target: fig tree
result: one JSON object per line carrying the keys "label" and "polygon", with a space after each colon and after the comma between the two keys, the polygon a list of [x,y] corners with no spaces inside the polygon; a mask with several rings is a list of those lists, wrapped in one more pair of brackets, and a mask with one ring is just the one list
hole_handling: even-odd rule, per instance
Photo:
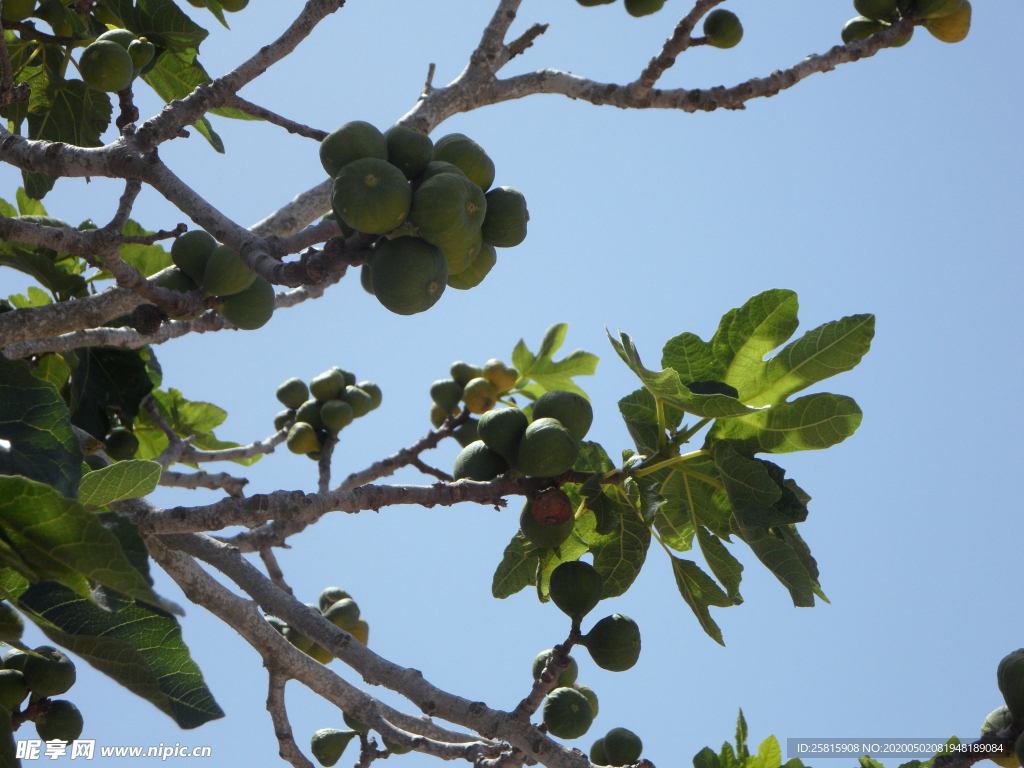
{"label": "fig tree", "polygon": [[286,425],[294,420],[296,416],[296,410],[288,409],[279,412],[274,419],[274,426],[275,430],[279,431],[285,427]]}
{"label": "fig tree", "polygon": [[[569,687],[573,686],[578,676],[578,664],[570,654],[568,666],[561,673],[556,682],[556,687]],[[553,649],[549,649],[542,652],[535,657],[532,667],[532,676],[535,681],[540,679],[547,661],[553,653]]]}
{"label": "fig tree", "polygon": [[898,18],[899,14],[896,0],[854,0],[853,5],[858,14],[864,17],[875,20],[890,22]]}
{"label": "fig tree", "polygon": [[547,696],[542,710],[543,720],[550,735],[565,739],[575,739],[583,736],[589,730],[594,718],[592,707],[585,696],[572,688],[558,688]]}
{"label": "fig tree", "polygon": [[1018,649],[1002,659],[997,670],[997,680],[998,686],[1011,713],[1018,718],[1024,716],[1024,649]]}
{"label": "fig tree", "polygon": [[18,22],[23,21],[30,16],[35,8],[36,0],[4,0],[1,17],[5,20]]}
{"label": "fig tree", "polygon": [[352,636],[365,646],[368,646],[369,626],[368,624],[364,619],[360,618],[356,623],[354,627],[349,631]]}
{"label": "fig tree", "polygon": [[472,182],[484,192],[488,190],[493,182],[495,174],[494,163],[479,144],[462,134],[455,133],[444,136],[434,144],[433,155],[433,160],[449,162],[461,169]]}
{"label": "fig tree", "polygon": [[450,372],[451,378],[463,387],[473,379],[483,377],[484,372],[481,367],[469,364],[461,361],[457,361],[451,365]]}
{"label": "fig tree", "polygon": [[568,561],[560,564],[551,573],[549,585],[549,594],[552,600],[559,609],[577,623],[597,605],[603,594],[604,582],[599,572],[591,564],[581,561]]}
{"label": "fig tree", "polygon": [[582,441],[588,432],[593,420],[593,409],[588,400],[577,393],[556,390],[546,392],[540,396],[534,404],[533,411],[533,419],[551,418],[555,419],[578,441]]}
{"label": "fig tree", "polygon": [[478,440],[465,447],[456,457],[452,474],[455,480],[468,479],[484,482],[494,479],[508,470],[508,464],[504,458],[486,446],[483,441]]}
{"label": "fig tree", "polygon": [[41,646],[33,650],[39,655],[28,655],[23,670],[25,683],[31,691],[34,700],[51,697],[65,693],[72,687],[76,679],[75,665],[62,651],[51,646]]}
{"label": "fig tree", "polygon": [[587,698],[591,705],[596,719],[599,711],[599,705],[598,698],[595,692],[587,686],[576,682],[571,686],[576,690],[583,694]]}
{"label": "fig tree", "polygon": [[468,290],[480,284],[496,263],[496,254],[494,246],[484,242],[477,256],[468,267],[456,275],[448,275],[448,286],[460,290]]}
{"label": "fig tree", "polygon": [[130,432],[122,429],[115,429],[105,438],[106,452],[109,457],[115,461],[123,461],[133,458],[138,449],[139,445],[138,439]]}
{"label": "fig tree", "polygon": [[67,742],[75,741],[81,735],[84,725],[83,717],[77,707],[68,700],[54,700],[49,703],[49,708],[35,718],[35,727],[38,734],[43,741],[60,740]]}
{"label": "fig tree", "polygon": [[323,614],[326,619],[339,628],[349,631],[354,628],[359,618],[360,612],[358,606],[355,601],[350,598],[343,598],[333,603],[325,610]]}
{"label": "fig tree", "polygon": [[607,733],[604,738],[604,750],[609,766],[626,766],[635,764],[640,758],[642,751],[642,741],[635,733],[624,728],[614,728]]}
{"label": "fig tree", "polygon": [[527,500],[521,513],[520,520],[520,528],[525,538],[539,548],[554,549],[558,547],[571,535],[575,521],[573,517],[558,525],[545,525],[537,521],[532,511],[533,501]]}
{"label": "fig tree", "polygon": [[604,737],[594,742],[589,752],[589,758],[592,763],[596,765],[607,765],[607,759],[604,748]]}
{"label": "fig tree", "polygon": [[307,423],[299,421],[294,424],[289,431],[286,440],[287,447],[292,453],[299,454],[307,454],[310,452],[319,450],[321,446],[315,429]]}
{"label": "fig tree", "polygon": [[625,0],[625,7],[628,13],[635,17],[640,17],[652,14],[661,10],[663,7],[665,0]]}
{"label": "fig tree", "polygon": [[30,692],[22,672],[16,669],[2,669],[0,673],[0,706],[12,712],[23,702]]}
{"label": "fig tree", "polygon": [[0,642],[11,644],[20,641],[22,635],[24,630],[24,622],[19,613],[8,603],[5,601],[0,603]]}
{"label": "fig tree", "polygon": [[342,599],[351,598],[351,595],[344,590],[338,587],[327,587],[321,593],[318,600],[318,606],[321,612],[325,611],[329,607],[336,602]]}
{"label": "fig tree", "polygon": [[300,409],[309,398],[309,391],[306,384],[299,378],[293,377],[282,383],[276,390],[276,396],[279,401],[289,409]]}
{"label": "fig tree", "polygon": [[464,448],[475,441],[479,440],[478,427],[478,420],[473,419],[469,419],[466,423],[460,426],[453,431],[453,436],[460,446]]}
{"label": "fig tree", "polygon": [[364,121],[353,121],[342,126],[331,133],[321,141],[319,152],[321,162],[326,172],[333,178],[347,165],[353,161],[364,158],[376,158],[384,161],[388,161],[388,149],[386,139],[377,128]]}
{"label": "fig tree", "polygon": [[171,248],[171,255],[173,263],[198,284],[203,280],[207,263],[217,246],[216,240],[208,233],[203,230],[191,230],[176,238]]}
{"label": "fig tree", "polygon": [[481,377],[473,379],[466,384],[464,390],[462,398],[467,410],[476,415],[485,413],[493,408],[497,400],[497,393],[493,384]]}
{"label": "fig tree", "polygon": [[400,170],[386,161],[375,157],[366,157],[346,164],[338,173],[334,180],[332,195],[332,207],[337,217],[357,231],[373,234],[384,234],[400,226],[409,214],[412,194],[409,184]]}
{"label": "fig tree", "polygon": [[924,26],[936,39],[948,43],[957,43],[963,41],[969,33],[971,22],[972,8],[969,0],[964,0],[959,9],[946,16],[938,18],[932,18],[925,21]]}
{"label": "fig tree", "polygon": [[411,128],[400,125],[394,125],[384,133],[388,152],[388,161],[400,169],[409,181],[420,175],[431,161],[433,150],[433,142],[426,134]]}
{"label": "fig tree", "polygon": [[296,418],[296,423],[305,423],[309,425],[316,431],[323,430],[325,426],[320,415],[322,404],[317,399],[309,399],[297,409]]}
{"label": "fig tree", "polygon": [[359,734],[353,730],[341,730],[324,728],[315,732],[311,739],[311,752],[320,764],[326,768],[333,766],[337,763],[351,740]]}
{"label": "fig tree", "polygon": [[493,451],[510,463],[514,462],[518,449],[519,443],[530,422],[520,408],[511,407],[490,411],[482,415],[478,424],[478,432],[482,441]]}
{"label": "fig tree", "polygon": [[483,367],[483,377],[492,383],[499,394],[503,394],[511,390],[515,385],[519,377],[519,373],[517,369],[505,365],[502,361],[495,359],[489,359]]}
{"label": "fig tree", "polygon": [[273,285],[260,276],[256,276],[249,287],[228,297],[221,308],[221,312],[233,325],[241,330],[255,330],[265,325],[271,318],[274,312],[276,296]]}
{"label": "fig tree", "polygon": [[531,495],[531,512],[537,523],[547,526],[558,526],[573,518],[574,512],[570,499],[564,492],[557,488],[550,488]]}
{"label": "fig tree", "polygon": [[84,49],[79,60],[79,68],[83,81],[93,89],[106,92],[117,92],[125,89],[131,84],[134,74],[134,64],[127,50],[116,43],[108,40],[98,40]]}
{"label": "fig tree", "polygon": [[325,402],[320,409],[320,417],[326,429],[330,432],[335,435],[352,422],[354,417],[353,410],[351,406],[345,401],[335,399]]}
{"label": "fig tree", "polygon": [[444,292],[447,280],[447,262],[443,253],[440,249],[419,238],[403,237],[383,244],[378,250],[371,265],[371,278],[375,296],[384,307],[397,314],[410,315],[425,311],[434,305]]}
{"label": "fig tree", "polygon": [[551,477],[559,475],[572,468],[579,451],[579,445],[575,438],[554,418],[541,418],[533,421],[528,427],[520,443],[515,468],[526,475],[538,477]]}
{"label": "fig tree", "polygon": [[207,295],[216,296],[229,296],[242,291],[252,285],[256,278],[256,274],[249,269],[239,255],[226,245],[219,245],[214,250],[207,263],[201,284]]}
{"label": "fig tree", "polygon": [[382,401],[382,392],[379,386],[372,382],[368,381],[358,382],[357,387],[371,397],[371,410],[374,410],[379,407]]}
{"label": "fig tree", "polygon": [[638,660],[641,648],[640,632],[636,623],[631,619],[620,614],[613,615],[600,620],[580,642],[589,652],[595,663],[603,669],[616,672],[630,669]]}
{"label": "fig tree", "polygon": [[322,402],[337,399],[346,386],[344,375],[339,371],[331,369],[314,377],[310,382],[309,390],[311,395],[317,400]]}
{"label": "fig tree", "polygon": [[734,47],[741,41],[743,34],[743,29],[739,19],[734,13],[724,9],[715,9],[708,14],[703,25],[703,31],[709,45],[723,49],[728,49]]}
{"label": "fig tree", "polygon": [[487,210],[481,229],[484,240],[497,247],[513,247],[521,243],[526,237],[529,218],[525,198],[519,190],[506,186],[491,189],[486,195]]}

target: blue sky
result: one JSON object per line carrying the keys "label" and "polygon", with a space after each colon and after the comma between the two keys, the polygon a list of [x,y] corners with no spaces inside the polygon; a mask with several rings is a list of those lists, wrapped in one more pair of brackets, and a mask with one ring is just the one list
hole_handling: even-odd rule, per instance
{"label": "blue sky", "polygon": [[[831,604],[796,610],[783,587],[740,545],[731,549],[744,564],[743,606],[712,611],[725,636],[725,649],[706,637],[676,591],[666,557],[654,549],[632,590],[597,609],[632,616],[643,630],[643,656],[627,674],[605,673],[579,653],[580,679],[600,696],[601,713],[580,749],[616,725],[641,734],[646,756],[659,766],[686,764],[699,749],[732,737],[737,707],[744,708],[755,744],[765,737],[971,737],[1000,699],[994,672],[1000,657],[1024,644],[1024,621],[1016,608],[1023,523],[1019,488],[1024,414],[1012,395],[1021,384],[1022,192],[1020,3],[977,3],[969,39],[950,47],[919,30],[909,46],[811,78],[772,99],[751,102],[745,111],[704,114],[619,110],[542,95],[453,117],[434,133],[465,132],[483,145],[496,162],[497,181],[523,190],[532,215],[526,243],[502,252],[488,280],[472,292],[449,291],[430,312],[410,318],[388,314],[350,276],[317,301],[282,312],[261,332],[208,334],[159,346],[166,385],[229,410],[219,437],[247,442],[270,434],[278,382],[338,365],[382,386],[384,406],[344,432],[334,468],[339,477],[414,441],[428,429],[429,386],[456,360],[506,359],[521,336],[533,349],[550,323],[569,322],[566,350],[581,347],[602,357],[596,377],[581,382],[596,406],[591,437],[615,455],[630,444],[615,403],[638,385],[603,337],[605,327],[630,332],[649,365],[657,362],[663,342],[684,330],[709,338],[722,314],[768,287],[798,291],[803,330],[851,313],[874,312],[878,318],[875,345],[860,367],[815,389],[854,396],[866,414],[859,433],[828,452],[787,455],[780,462],[814,498],[803,533],[817,559]],[[566,618],[527,591],[501,602],[490,597],[491,574],[517,524],[518,502],[506,510],[387,508],[378,513],[331,514],[278,555],[287,578],[305,602],[335,583],[353,593],[371,626],[370,648],[460,695],[510,709],[528,690],[531,659],[567,634]],[[413,105],[432,61],[440,84],[459,73],[493,7],[482,0],[350,1],[289,58],[241,94],[298,121],[329,130],[356,118],[387,128]],[[86,717],[86,736],[104,744],[209,743],[217,766],[275,765],[276,751],[259,657],[216,619],[192,606],[183,633],[228,718],[188,733],[84,664],[72,696]],[[315,143],[266,125],[213,119],[228,152],[217,156],[198,134],[160,147],[175,172],[240,224],[251,224],[323,178]],[[669,0],[661,13],[637,21],[618,4],[586,10],[570,0],[526,1],[512,33],[537,20],[552,26],[505,74],[557,66],[604,82],[635,78],[690,5]],[[781,5],[734,0],[746,36],[735,50],[693,49],[663,76],[663,87],[729,85],[783,68],[837,43],[851,4],[794,0]],[[288,23],[299,4],[253,0],[228,32],[194,12],[211,33],[200,58],[214,76],[231,68]],[[74,222],[113,214],[119,183],[63,179],[45,201],[50,213]],[[280,451],[247,471],[250,492],[316,488],[310,461]],[[288,701],[300,746],[321,727],[341,727],[340,713],[292,683]],[[183,216],[146,189],[133,215],[148,228],[172,228]],[[213,493],[161,491],[157,503],[208,503]],[[20,274],[0,271],[0,295],[24,289]],[[0,195],[12,200],[20,177],[0,169]],[[430,460],[449,467],[458,449],[449,444]],[[144,116],[160,107],[148,90],[138,99]],[[163,594],[184,600],[169,578],[157,576]],[[411,754],[401,763],[426,766],[430,759]]]}

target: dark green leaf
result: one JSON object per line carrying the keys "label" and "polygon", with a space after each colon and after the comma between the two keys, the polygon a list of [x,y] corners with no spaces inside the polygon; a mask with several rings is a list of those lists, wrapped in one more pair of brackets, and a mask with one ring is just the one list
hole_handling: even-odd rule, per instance
{"label": "dark green leaf", "polygon": [[741,582],[743,567],[728,550],[719,538],[702,526],[697,529],[698,543],[706,561],[713,574],[726,589],[726,593],[733,604],[738,604],[743,602],[739,592],[739,586]]}
{"label": "dark green leaf", "polygon": [[712,751],[709,747],[705,747],[695,755],[692,761],[694,768],[720,768],[720,763],[718,755]]}
{"label": "dark green leaf", "polygon": [[503,557],[494,574],[492,581],[492,594],[495,598],[503,599],[521,591],[524,587],[536,585],[536,575],[539,559],[539,551],[518,531],[504,551]]}
{"label": "dark green leaf", "polygon": [[651,539],[650,530],[642,519],[639,507],[639,492],[633,480],[627,480],[620,486],[610,486],[619,497],[618,511],[614,518],[614,524],[607,536],[597,533],[595,515],[588,510],[576,520],[575,532],[589,547],[594,556],[594,566],[604,579],[604,597],[609,598],[623,594],[633,582],[642,568]]}
{"label": "dark green leaf", "polygon": [[740,455],[728,443],[721,441],[714,444],[713,449],[715,462],[719,470],[730,502],[735,513],[739,516],[748,510],[770,508],[782,498],[782,491],[769,474],[764,463]]}
{"label": "dark green leaf", "polygon": [[181,51],[198,48],[199,44],[208,36],[208,32],[194,22],[178,8],[172,0],[128,0],[107,0],[107,5],[122,21],[126,27],[137,35],[146,37],[157,46],[172,51]]}
{"label": "dark green leaf", "polygon": [[152,591],[148,583],[126,558],[116,537],[103,525],[95,514],[87,511],[80,503],[61,497],[52,487],[23,478],[0,476],[0,524],[7,539],[32,566],[60,573],[60,567],[80,573],[93,581],[154,605],[160,605],[160,600]]}
{"label": "dark green leaf", "polygon": [[701,395],[692,392],[682,384],[678,373],[672,367],[656,372],[645,368],[631,338],[626,334],[620,332],[618,340],[608,334],[609,339],[619,356],[640,379],[654,397],[689,413],[706,418],[727,418],[756,412],[735,398],[720,394]]}
{"label": "dark green leaf", "polygon": [[752,405],[763,405],[778,402],[812,384],[853,368],[869,350],[874,333],[875,317],[871,314],[862,314],[842,318],[815,328],[782,349],[779,353],[768,360],[762,382],[746,402]]}
{"label": "dark green leaf", "polygon": [[82,454],[72,428],[67,407],[52,385],[32,375],[25,360],[9,360],[0,353],[0,438],[11,445],[4,447],[0,446],[0,475],[20,475],[46,483],[68,498],[76,498],[81,477]]}
{"label": "dark green leaf", "polygon": [[[659,429],[656,400],[649,390],[642,388],[619,400],[618,406],[623,419],[639,453],[646,456],[652,455],[658,451],[658,435]],[[678,428],[683,416],[683,411],[671,405],[665,405],[664,410],[667,429],[674,430]]]}
{"label": "dark green leaf", "polygon": [[101,145],[100,136],[110,123],[112,108],[110,98],[106,93],[92,89],[79,80],[59,80],[50,82],[45,91],[47,104],[38,111],[32,106],[28,116],[29,138],[61,142],[82,147],[96,147]]}
{"label": "dark green leaf", "polygon": [[744,402],[759,390],[767,366],[763,357],[789,339],[797,327],[798,299],[792,290],[772,289],[751,298],[742,307],[731,310],[723,316],[718,329],[710,343],[718,359],[725,367],[725,376],[719,379],[735,387]]}
{"label": "dark green leaf", "polygon": [[[149,585],[153,586],[153,581],[150,575],[149,556],[148,550],[137,525],[128,518],[113,512],[97,512],[98,519],[117,539],[125,556],[131,564],[143,577]],[[184,615],[180,609],[172,612]]]}
{"label": "dark green leaf", "polygon": [[86,293],[87,284],[82,276],[68,269],[76,265],[76,261],[66,258],[66,254],[59,254],[51,249],[7,242],[0,244],[0,266],[12,268],[32,277],[57,296],[59,300],[67,300],[73,297],[83,297]]}
{"label": "dark green leaf", "polygon": [[208,141],[215,151],[221,154],[225,154],[225,149],[222,138],[214,130],[209,120],[205,116],[195,123],[196,130]]}
{"label": "dark green leaf", "polygon": [[79,364],[71,379],[78,395],[78,406],[72,418],[73,423],[101,441],[110,429],[108,409],[119,411],[123,423],[131,424],[138,414],[141,402],[153,388],[145,364],[138,351],[103,347],[79,349]]}
{"label": "dark green leaf", "polygon": [[26,190],[28,195],[34,199],[40,200],[44,198],[48,192],[52,190],[56,180],[54,178],[42,173],[32,172],[23,170],[21,173],[22,177],[22,182]]}
{"label": "dark green leaf", "polygon": [[120,500],[141,497],[153,492],[157,486],[161,471],[160,465],[152,461],[136,460],[118,462],[90,473],[82,479],[79,490],[79,500],[84,506],[101,507]]}
{"label": "dark green leaf", "polygon": [[783,538],[782,529],[752,528],[741,528],[739,535],[748,545],[761,562],[770,570],[789,591],[796,607],[813,607],[816,583],[807,569],[800,554],[791,542]]}
{"label": "dark green leaf", "polygon": [[841,442],[854,433],[862,422],[862,411],[852,398],[828,393],[819,393],[799,398],[791,402],[779,403],[753,414],[735,419],[717,421],[708,436],[709,443],[722,439],[728,439],[739,452],[751,455],[758,452],[785,453],[797,451],[825,449]]}
{"label": "dark green leaf", "polygon": [[31,372],[36,377],[52,385],[59,393],[70,374],[70,368],[59,354],[51,353],[40,357],[37,365]]}
{"label": "dark green leaf", "polygon": [[704,631],[718,643],[724,645],[720,628],[710,616],[709,606],[726,607],[733,606],[733,602],[705,572],[694,562],[671,556],[673,570],[679,592],[694,613]]}
{"label": "dark green leaf", "polygon": [[19,597],[18,604],[52,641],[70,650],[171,717],[181,728],[195,728],[224,714],[213,698],[181,637],[181,628],[174,618],[140,603],[124,602],[114,611],[105,611],[57,584],[45,582],[32,586]]}
{"label": "dark green leaf", "polygon": [[712,345],[691,333],[683,333],[667,341],[663,349],[662,367],[675,369],[683,383],[687,384],[698,381],[714,380],[721,381],[725,375],[725,366],[715,355]]}

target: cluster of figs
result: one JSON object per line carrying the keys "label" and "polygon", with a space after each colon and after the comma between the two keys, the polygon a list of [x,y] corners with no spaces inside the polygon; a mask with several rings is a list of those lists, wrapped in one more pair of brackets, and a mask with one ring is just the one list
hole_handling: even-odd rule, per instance
{"label": "cluster of figs", "polygon": [[201,289],[205,295],[220,298],[219,310],[234,326],[242,330],[254,330],[266,324],[273,314],[275,303],[275,292],[272,284],[249,269],[237,252],[215,240],[210,234],[202,230],[193,230],[176,237],[171,249],[171,257],[175,266],[160,273],[153,281],[157,286],[184,293]]}
{"label": "cluster of figs", "polygon": [[[31,719],[40,738],[44,741],[60,740],[68,743],[79,738],[83,729],[83,718],[77,707],[70,701],[52,698],[68,692],[76,681],[76,667],[69,657],[56,647],[45,645],[32,649],[12,648],[3,655],[0,665],[0,763],[14,765],[13,753],[7,762],[3,753],[13,749],[13,717],[18,714],[18,720]],[[22,617],[4,601],[0,606],[0,640],[8,644],[19,644],[24,627]],[[26,699],[28,706],[23,710]]]}
{"label": "cluster of figs", "polygon": [[291,452],[304,455],[319,462],[322,447],[328,436],[334,437],[354,420],[376,409],[382,403],[382,393],[378,385],[370,381],[356,382],[355,374],[335,366],[313,378],[308,384],[295,376],[283,382],[276,390],[277,399],[287,408],[275,415],[274,426],[277,431],[288,429],[286,444]]}
{"label": "cluster of figs", "polygon": [[[598,712],[598,699],[592,689],[577,682],[578,664],[569,654],[568,663],[555,682],[555,686],[545,700],[541,714],[548,733],[558,738],[569,739],[580,738],[588,732]],[[641,648],[640,631],[635,621],[621,614],[613,614],[602,619],[576,641],[588,650],[595,664],[605,670],[616,672],[628,670],[637,663]],[[599,572],[586,561],[568,561],[560,564],[552,571],[549,583],[549,594],[553,603],[571,619],[573,628],[578,632],[582,621],[596,606],[603,596],[604,582]],[[639,759],[642,749],[641,739],[626,728],[614,728],[594,744],[591,750],[591,760],[597,764],[616,766],[632,765]],[[533,665],[533,679],[539,681],[554,650],[549,649],[536,656]]]}
{"label": "cluster of figs", "polygon": [[[889,26],[907,17],[922,21],[922,25],[938,40],[948,43],[958,43],[966,38],[970,29],[972,10],[969,0],[854,0],[853,5],[859,15],[844,24],[841,36],[844,44],[856,39],[863,39],[884,30]],[[900,47],[908,43],[914,33],[910,32],[893,43],[891,47]]]}
{"label": "cluster of figs", "polygon": [[332,212],[347,237],[357,232],[373,236],[388,236],[377,241],[363,268],[362,283],[388,310],[406,316],[427,310],[436,303],[447,286],[469,290],[480,283],[496,263],[496,247],[515,247],[525,239],[529,217],[524,196],[511,186],[491,188],[495,177],[495,164],[479,144],[463,134],[448,134],[434,143],[425,133],[397,124],[383,133],[366,121],[353,121],[330,133],[320,144],[320,161],[332,180]]}
{"label": "cluster of figs", "polygon": [[148,72],[156,63],[156,46],[144,37],[139,37],[129,30],[123,29],[112,29],[102,34],[91,44],[84,49],[79,59],[79,68],[83,81],[92,89],[107,92],[119,92],[129,87],[135,78]]}
{"label": "cluster of figs", "polygon": [[[321,593],[317,603],[306,603],[307,607],[321,615],[331,623],[347,632],[364,645],[368,645],[369,625],[361,616],[359,607],[349,593],[338,587],[327,587]],[[296,629],[287,625],[283,620],[269,615],[266,620],[294,646],[301,651],[322,664],[328,664],[334,657],[330,652],[303,635]]]}
{"label": "cluster of figs", "polygon": [[[985,719],[981,728],[982,736],[991,732],[996,733],[1017,723],[1018,727],[1024,716],[1024,647],[1011,653],[1002,659],[997,668],[997,684],[1006,704],[991,712]],[[991,757],[992,761],[1004,768],[1020,768],[1024,763],[1024,732],[1016,738],[1014,753]]]}

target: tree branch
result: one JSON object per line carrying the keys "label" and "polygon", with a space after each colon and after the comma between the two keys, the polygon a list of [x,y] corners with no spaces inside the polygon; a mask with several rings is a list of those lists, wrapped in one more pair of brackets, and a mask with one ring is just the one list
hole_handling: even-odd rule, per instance
{"label": "tree branch", "polygon": [[268,692],[266,708],[272,719],[279,746],[279,754],[282,759],[288,762],[295,768],[314,768],[313,763],[305,757],[295,742],[285,706],[284,688],[288,678],[268,667]]}
{"label": "tree branch", "polygon": [[295,134],[321,142],[328,134],[327,132],[304,125],[288,119],[242,98],[232,93],[223,100],[223,106],[234,108],[265,121],[284,128],[290,133]]}
{"label": "tree branch", "polygon": [[283,572],[278,563],[275,555],[272,549],[267,548],[259,551],[259,554],[267,570],[269,578],[280,589],[289,595],[295,596],[293,590],[285,581]]}
{"label": "tree branch", "polygon": [[683,17],[676,27],[673,34],[665,43],[660,53],[654,57],[643,71],[637,81],[633,84],[638,94],[643,94],[649,91],[665,71],[674,65],[677,56],[692,45],[691,35],[696,24],[704,15],[724,0],[697,0],[692,10]]}
{"label": "tree branch", "polygon": [[159,485],[169,487],[175,487],[194,490],[198,488],[205,488],[213,490],[223,490],[233,497],[243,497],[243,487],[249,483],[248,479],[234,477],[224,472],[212,474],[203,471],[192,473],[184,473],[166,470],[160,473]]}

